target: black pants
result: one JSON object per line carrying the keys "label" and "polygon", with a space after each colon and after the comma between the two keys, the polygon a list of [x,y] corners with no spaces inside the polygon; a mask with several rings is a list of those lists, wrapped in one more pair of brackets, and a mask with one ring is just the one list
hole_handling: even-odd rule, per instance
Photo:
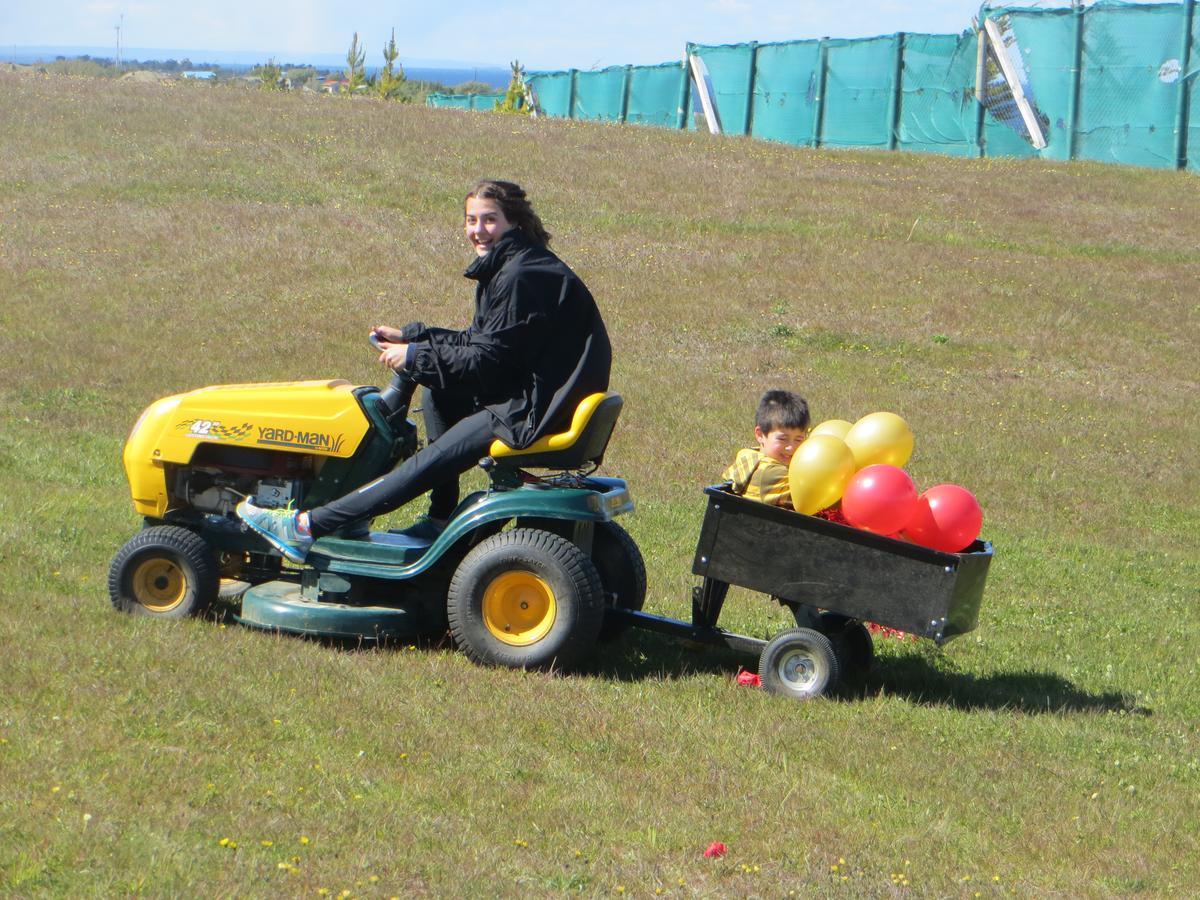
{"label": "black pants", "polygon": [[426,492],[431,492],[429,515],[440,518],[448,518],[459,500],[458,476],[477,463],[486,453],[493,439],[492,414],[477,408],[473,397],[450,392],[425,390],[422,399],[427,445],[388,473],[329,504],[308,510],[313,537],[319,537],[349,525],[391,512]]}

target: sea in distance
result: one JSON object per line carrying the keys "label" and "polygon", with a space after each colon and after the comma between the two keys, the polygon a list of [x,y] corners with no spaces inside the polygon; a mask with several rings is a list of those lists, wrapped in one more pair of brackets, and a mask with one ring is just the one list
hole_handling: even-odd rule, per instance
{"label": "sea in distance", "polygon": [[[292,59],[290,55],[239,51],[218,51],[128,47],[122,50],[122,64],[133,69],[138,61],[188,61],[194,69],[204,69],[206,64],[219,65],[222,71],[243,74],[272,59],[285,68],[310,66],[323,71],[337,72],[346,69],[346,58],[335,54],[317,53]],[[453,61],[413,60],[411,64],[401,59],[406,76],[411,80],[432,82],[451,87],[470,81],[482,82],[498,89],[506,87],[511,75],[509,67]],[[0,46],[0,61],[28,65],[52,62],[59,58],[73,59],[85,56],[111,62],[115,57],[115,47],[54,46]],[[365,70],[370,77],[379,67],[367,65]]]}

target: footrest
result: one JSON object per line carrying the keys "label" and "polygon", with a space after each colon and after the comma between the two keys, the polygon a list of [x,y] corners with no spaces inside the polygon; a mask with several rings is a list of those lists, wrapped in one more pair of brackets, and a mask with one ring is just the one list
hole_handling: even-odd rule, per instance
{"label": "footrest", "polygon": [[316,540],[308,551],[308,558],[316,556],[349,561],[397,566],[411,564],[420,558],[432,544],[430,540],[389,532],[371,532],[361,538],[325,537]]}

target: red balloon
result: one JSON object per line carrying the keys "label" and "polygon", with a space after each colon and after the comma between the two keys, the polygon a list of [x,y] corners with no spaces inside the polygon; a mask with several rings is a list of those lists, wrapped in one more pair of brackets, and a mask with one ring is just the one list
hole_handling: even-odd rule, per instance
{"label": "red balloon", "polygon": [[904,528],[913,516],[918,499],[918,493],[910,476],[902,468],[885,464],[874,464],[859,470],[848,483],[841,501],[843,515],[852,526],[880,534],[890,535]]}
{"label": "red balloon", "polygon": [[963,487],[953,484],[941,484],[929,488],[921,494],[912,518],[904,528],[904,535],[914,543],[945,552],[960,552],[969,546],[979,535],[982,525],[982,510],[974,495]]}

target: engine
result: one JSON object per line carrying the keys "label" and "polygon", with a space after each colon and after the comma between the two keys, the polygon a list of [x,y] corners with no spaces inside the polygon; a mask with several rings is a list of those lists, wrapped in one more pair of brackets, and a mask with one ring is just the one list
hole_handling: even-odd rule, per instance
{"label": "engine", "polygon": [[256,496],[260,505],[282,507],[301,503],[314,476],[314,459],[306,455],[227,446],[203,445],[197,451],[191,465],[175,467],[172,494],[178,501],[200,513],[233,516],[237,504],[248,496]]}

